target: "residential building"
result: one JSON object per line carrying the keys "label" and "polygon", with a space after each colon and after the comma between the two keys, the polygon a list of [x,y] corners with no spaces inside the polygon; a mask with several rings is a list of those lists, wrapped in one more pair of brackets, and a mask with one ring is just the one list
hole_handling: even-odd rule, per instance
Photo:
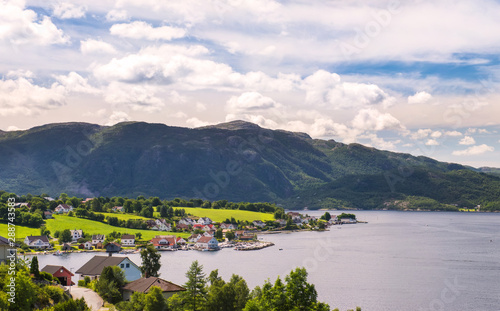
{"label": "residential building", "polygon": [[123,206],[114,206],[113,208],[112,206],[112,211],[117,212],[123,212]]}
{"label": "residential building", "polygon": [[231,224],[230,222],[230,224],[222,223],[220,226],[221,229],[233,230],[237,229],[237,226],[235,224]]}
{"label": "residential building", "polygon": [[67,213],[73,210],[73,207],[70,205],[64,204],[60,204],[55,208],[54,212],[60,214]]}
{"label": "residential building", "polygon": [[35,248],[46,249],[51,247],[48,236],[26,236],[23,242],[31,248]]}
{"label": "residential building", "polygon": [[122,248],[121,245],[115,242],[111,242],[104,245],[104,249],[105,248],[107,253],[115,253],[121,251]]}
{"label": "residential building", "polygon": [[264,228],[266,225],[265,223],[259,220],[255,221],[253,221],[253,225],[256,227],[260,228]]}
{"label": "residential building", "polygon": [[81,277],[89,276],[92,280],[96,279],[101,275],[102,271],[105,267],[112,266],[116,266],[122,269],[125,275],[126,280],[130,282],[141,278],[141,272],[139,267],[127,257],[105,256],[95,256],[91,259],[76,271],[77,274],[81,274]]}
{"label": "residential building", "polygon": [[202,236],[196,243],[196,247],[200,248],[201,249],[218,249],[218,241],[214,238],[216,237],[210,237]]}
{"label": "residential building", "polygon": [[105,239],[105,235],[97,234],[99,235],[92,235],[92,245],[95,246],[99,243],[104,243]]}
{"label": "residential building", "polygon": [[52,211],[48,210],[44,212],[44,215],[45,219],[51,219],[53,218],[53,214]]}
{"label": "residential building", "polygon": [[186,240],[181,237],[177,237],[176,242],[177,245],[185,245],[187,244]]}
{"label": "residential building", "polygon": [[188,238],[188,242],[195,243],[199,240],[198,239],[202,237],[202,235],[200,234],[193,234]]}
{"label": "residential building", "polygon": [[203,225],[207,225],[212,224],[212,220],[210,218],[206,217],[202,217],[198,219],[197,223]]}
{"label": "residential building", "polygon": [[83,237],[83,232],[82,230],[78,230],[74,229],[76,230],[70,230],[72,238],[73,243],[74,242]]}
{"label": "residential building", "polygon": [[283,219],[277,219],[275,222],[279,224],[281,226],[286,226],[287,221]]}
{"label": "residential building", "polygon": [[11,254],[15,256],[13,257],[16,258],[16,247],[20,246],[14,243],[12,246],[11,243],[7,238],[0,236],[0,264],[3,263],[7,263],[11,257],[9,257]]}
{"label": "residential building", "polygon": [[183,224],[189,226],[191,226],[195,224],[196,223],[193,219],[189,218],[184,218],[180,220],[179,219],[178,224]]}
{"label": "residential building", "polygon": [[176,248],[176,237],[174,236],[157,236],[151,240],[151,244],[152,243],[154,248],[158,250],[165,250],[172,249]]}
{"label": "residential building", "polygon": [[171,231],[171,224],[169,223],[164,219],[157,219],[153,220],[151,219],[146,221],[147,224],[149,229],[153,230],[164,231]]}
{"label": "residential building", "polygon": [[121,240],[122,246],[135,246],[135,235],[125,234],[121,236]]}
{"label": "residential building", "polygon": [[47,265],[40,271],[49,273],[54,277],[55,277],[59,280],[61,284],[67,286],[71,286],[72,284],[72,278],[74,275],[73,273],[63,266],[57,265]]}
{"label": "residential building", "polygon": [[155,277],[149,277],[147,278],[141,278],[131,282],[126,285],[122,288],[123,292],[123,300],[126,301],[130,300],[131,297],[134,292],[139,292],[147,294],[153,286],[160,287],[163,296],[167,299],[176,294],[186,290],[186,289],[180,286],[165,280]]}
{"label": "residential building", "polygon": [[184,231],[189,230],[189,225],[187,225],[183,223],[179,223],[176,225],[176,229],[179,230]]}

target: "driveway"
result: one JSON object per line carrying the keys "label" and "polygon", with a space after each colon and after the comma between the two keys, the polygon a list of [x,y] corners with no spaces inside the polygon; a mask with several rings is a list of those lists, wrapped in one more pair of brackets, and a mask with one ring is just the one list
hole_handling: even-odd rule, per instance
{"label": "driveway", "polygon": [[73,298],[78,299],[82,297],[84,297],[84,299],[89,307],[94,311],[98,311],[103,305],[103,299],[95,292],[90,289],[82,287],[75,286],[71,286],[70,292],[73,297]]}

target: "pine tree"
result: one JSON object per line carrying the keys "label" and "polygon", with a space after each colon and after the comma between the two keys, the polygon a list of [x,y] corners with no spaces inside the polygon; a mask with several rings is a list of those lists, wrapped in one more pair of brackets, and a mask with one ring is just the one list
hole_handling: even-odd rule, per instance
{"label": "pine tree", "polygon": [[195,311],[203,309],[207,294],[205,274],[202,272],[203,266],[199,265],[198,261],[194,261],[191,265],[186,275],[188,281],[183,285],[186,291],[182,293],[182,297],[185,304],[189,310]]}
{"label": "pine tree", "polygon": [[33,256],[35,257],[31,260],[30,270],[30,274],[32,274],[36,277],[34,278],[39,278],[40,274],[38,261],[37,256]]}
{"label": "pine tree", "polygon": [[149,245],[149,246],[141,251],[142,264],[140,268],[142,273],[144,277],[160,277],[158,272],[161,266],[160,262],[159,260],[161,256],[157,250],[153,246]]}

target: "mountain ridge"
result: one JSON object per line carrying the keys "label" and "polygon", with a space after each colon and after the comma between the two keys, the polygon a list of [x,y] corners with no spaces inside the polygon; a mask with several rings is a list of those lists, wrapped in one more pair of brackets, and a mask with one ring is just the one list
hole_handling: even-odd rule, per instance
{"label": "mountain ridge", "polygon": [[18,193],[48,193],[55,195],[63,192],[81,196],[130,196],[147,195],[170,199],[175,197],[231,200],[236,201],[268,201],[286,205],[291,208],[323,208],[327,207],[382,208],[391,202],[410,198],[427,198],[442,204],[458,204],[472,206],[497,200],[500,187],[500,178],[454,163],[441,162],[426,157],[380,150],[358,144],[345,144],[330,140],[312,139],[308,134],[266,129],[245,121],[235,121],[191,129],[157,123],[125,122],[110,126],[77,122],[49,124],[24,131],[7,132],[0,136],[0,189]]}

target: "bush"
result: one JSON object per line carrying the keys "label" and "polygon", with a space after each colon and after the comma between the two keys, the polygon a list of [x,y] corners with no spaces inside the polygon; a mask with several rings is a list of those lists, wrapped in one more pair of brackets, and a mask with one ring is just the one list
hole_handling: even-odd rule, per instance
{"label": "bush", "polygon": [[79,280],[78,282],[78,286],[81,287],[86,287],[86,284],[84,280]]}

